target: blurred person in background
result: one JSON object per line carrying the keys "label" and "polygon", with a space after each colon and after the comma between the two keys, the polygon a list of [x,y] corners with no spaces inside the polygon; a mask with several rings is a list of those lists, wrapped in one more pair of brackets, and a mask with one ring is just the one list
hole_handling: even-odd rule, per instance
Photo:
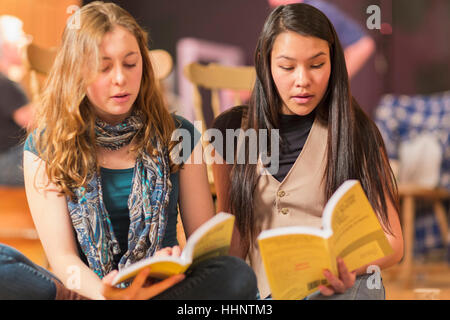
{"label": "blurred person in background", "polygon": [[375,43],[373,39],[364,32],[360,25],[343,12],[337,7],[331,3],[321,0],[267,0],[271,7],[275,7],[281,5],[293,3],[305,3],[313,6],[322,11],[330,20],[334,26],[344,49],[345,58],[350,80],[361,69],[375,51]]}
{"label": "blurred person in background", "polygon": [[21,48],[26,38],[22,28],[23,22],[19,19],[12,16],[2,15],[0,18],[0,97],[0,142],[0,185],[17,186],[23,186],[23,180],[22,162],[23,152],[23,146],[21,142],[26,132],[24,129],[28,126],[32,117],[32,108],[28,101],[25,93],[18,83],[10,78],[16,79],[20,71],[22,63],[21,54]]}

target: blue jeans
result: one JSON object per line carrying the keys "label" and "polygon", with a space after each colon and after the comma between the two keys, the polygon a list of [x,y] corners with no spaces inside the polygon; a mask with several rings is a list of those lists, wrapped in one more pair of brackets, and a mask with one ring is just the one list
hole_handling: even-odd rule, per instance
{"label": "blue jeans", "polygon": [[381,279],[379,288],[375,288],[368,285],[369,279],[373,274],[364,274],[356,277],[353,287],[347,290],[342,294],[335,294],[329,297],[322,295],[319,291],[312,294],[307,297],[307,300],[385,300],[385,288]]}
{"label": "blue jeans", "polygon": [[[357,276],[353,287],[348,290],[342,294],[335,294],[331,296],[325,296],[320,293],[320,291],[316,291],[302,300],[385,300],[385,289],[382,280],[381,280],[379,288],[368,288],[370,287],[367,283],[371,274],[365,274]],[[272,296],[270,295],[262,300],[272,300]],[[261,299],[258,291],[257,300]]]}
{"label": "blue jeans", "polygon": [[[210,299],[219,300],[251,300],[256,298],[256,277],[252,269],[241,259],[229,256],[224,256],[204,260],[187,271],[185,280],[168,289],[153,299],[178,300],[206,300]],[[46,270],[36,265],[14,248],[0,244],[0,300],[29,300],[33,299],[44,300],[51,300],[56,298],[56,288],[55,281],[60,282],[56,277]]]}
{"label": "blue jeans", "polygon": [[23,167],[23,145],[21,144],[5,151],[0,153],[0,185],[15,186],[24,186]]}
{"label": "blue jeans", "polygon": [[21,299],[26,300],[37,299],[44,300],[53,299],[56,295],[56,288],[53,280],[58,281],[51,273],[36,265],[15,249],[6,245],[0,244],[0,300],[14,300]]}

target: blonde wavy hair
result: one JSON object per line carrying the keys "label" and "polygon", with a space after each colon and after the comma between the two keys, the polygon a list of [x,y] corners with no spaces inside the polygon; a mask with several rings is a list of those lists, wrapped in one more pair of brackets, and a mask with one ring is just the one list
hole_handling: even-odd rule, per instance
{"label": "blonde wavy hair", "polygon": [[[141,52],[143,67],[140,90],[133,107],[140,115],[145,125],[136,135],[133,144],[133,151],[146,150],[149,155],[155,155],[156,151],[151,143],[155,138],[165,147],[172,149],[171,135],[175,128],[173,120],[167,109],[158,85],[148,53],[147,34],[129,13],[116,4],[97,1],[81,7],[79,14],[80,24],[77,28],[67,25],[63,34],[61,46],[58,51],[54,64],[49,74],[36,114],[34,125],[31,129],[39,157],[44,160],[49,181],[59,187],[64,195],[73,196],[73,190],[86,185],[93,172],[100,170],[96,156],[95,129],[95,115],[86,94],[86,88],[95,76],[100,62],[99,46],[105,34],[113,30],[115,26],[122,26],[135,36]],[[176,167],[171,161],[171,170],[176,171]]]}

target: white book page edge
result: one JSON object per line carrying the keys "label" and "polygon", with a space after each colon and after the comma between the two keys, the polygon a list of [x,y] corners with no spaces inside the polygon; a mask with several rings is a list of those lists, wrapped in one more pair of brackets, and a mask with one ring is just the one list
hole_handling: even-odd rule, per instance
{"label": "white book page edge", "polygon": [[297,234],[307,234],[324,238],[327,238],[330,234],[329,232],[316,228],[300,226],[294,226],[290,227],[285,227],[272,229],[261,232],[257,239],[262,240],[267,238],[286,235]]}
{"label": "white book page edge", "polygon": [[181,259],[190,260],[192,256],[195,245],[204,234],[207,231],[212,227],[228,219],[232,215],[224,212],[220,212],[213,217],[202,225],[196,230],[192,234],[187,241],[184,249],[181,255]]}
{"label": "white book page edge", "polygon": [[322,224],[325,230],[330,230],[332,234],[331,225],[331,220],[333,212],[334,209],[337,203],[345,193],[359,182],[358,180],[347,180],[340,186],[330,198],[327,203],[324,209],[322,219],[323,219]]}
{"label": "white book page edge", "polygon": [[115,282],[117,281],[125,275],[133,272],[147,265],[150,261],[153,263],[164,261],[165,262],[174,262],[182,265],[186,265],[187,264],[185,260],[181,257],[167,256],[157,256],[159,257],[151,256],[153,257],[146,258],[135,263],[127,267],[126,267],[120,271],[118,273],[114,278],[112,284],[114,285],[118,284]]}

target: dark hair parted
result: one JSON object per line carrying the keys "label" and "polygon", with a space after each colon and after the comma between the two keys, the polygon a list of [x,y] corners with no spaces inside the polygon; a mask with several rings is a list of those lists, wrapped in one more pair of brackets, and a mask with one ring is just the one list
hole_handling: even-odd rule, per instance
{"label": "dark hair parted", "polygon": [[[255,67],[257,76],[249,104],[248,117],[242,129],[263,129],[270,130],[279,128],[279,115],[282,103],[271,73],[271,55],[274,42],[277,36],[283,32],[292,31],[304,36],[316,37],[328,41],[330,52],[331,72],[327,90],[322,100],[316,108],[316,116],[326,123],[328,128],[328,138],[326,166],[323,178],[325,187],[325,199],[327,200],[345,180],[356,179],[360,181],[385,230],[392,233],[388,218],[387,197],[398,211],[397,187],[388,159],[382,138],[374,122],[365,114],[351,94],[344,53],[334,27],[326,16],[319,10],[309,5],[300,3],[280,6],[273,10],[266,21],[257,43],[255,54]],[[244,244],[248,247],[255,239],[259,231],[253,208],[253,194],[259,177],[256,165],[247,162],[243,164],[234,164],[231,176],[230,204],[232,213],[236,216],[237,226]]]}

